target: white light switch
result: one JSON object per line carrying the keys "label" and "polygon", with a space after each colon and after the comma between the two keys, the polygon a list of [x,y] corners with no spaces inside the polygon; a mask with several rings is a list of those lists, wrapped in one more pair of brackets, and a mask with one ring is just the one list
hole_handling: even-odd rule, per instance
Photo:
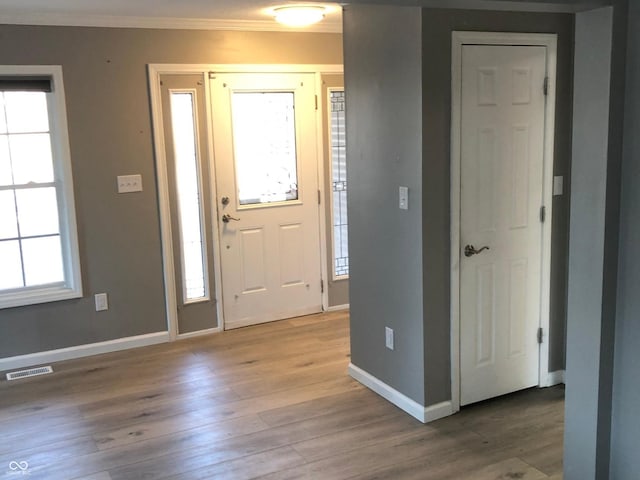
{"label": "white light switch", "polygon": [[95,307],[96,311],[103,311],[108,310],[108,300],[107,293],[98,293],[100,294],[95,294],[94,298],[95,300]]}
{"label": "white light switch", "polygon": [[553,185],[553,195],[555,196],[564,194],[563,193],[563,176],[554,176]]}
{"label": "white light switch", "polygon": [[403,210],[408,210],[409,206],[408,202],[409,200],[408,195],[409,197],[409,191],[408,187],[400,186],[399,189],[399,208]]}
{"label": "white light switch", "polygon": [[118,193],[125,193],[138,192],[143,190],[142,185],[142,178],[140,174],[133,175],[123,175],[117,177]]}

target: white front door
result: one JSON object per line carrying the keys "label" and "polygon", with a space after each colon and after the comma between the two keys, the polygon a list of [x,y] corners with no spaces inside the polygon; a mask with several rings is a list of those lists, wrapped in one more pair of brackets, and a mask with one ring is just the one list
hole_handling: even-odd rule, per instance
{"label": "white front door", "polygon": [[270,74],[224,73],[211,75],[211,98],[213,117],[213,128],[220,235],[223,305],[225,328],[233,328],[322,311],[321,274],[315,104],[315,74]]}
{"label": "white front door", "polygon": [[461,123],[461,189],[460,236],[462,252],[460,258],[460,404],[464,405],[538,385],[539,348],[537,338],[540,316],[542,233],[540,213],[543,197],[543,157],[545,102],[543,87],[546,70],[546,47],[536,46],[463,45],[462,50]]}

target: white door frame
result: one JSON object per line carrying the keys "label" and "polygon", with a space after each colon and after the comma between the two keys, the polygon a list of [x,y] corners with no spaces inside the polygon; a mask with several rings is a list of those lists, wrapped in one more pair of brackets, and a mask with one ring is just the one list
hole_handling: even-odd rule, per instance
{"label": "white door frame", "polygon": [[[151,100],[152,123],[160,218],[167,329],[171,340],[213,333],[224,330],[224,315],[222,305],[222,279],[219,243],[219,222],[213,220],[215,290],[212,294],[216,300],[216,308],[219,325],[215,328],[181,335],[178,331],[178,318],[175,282],[175,267],[173,259],[173,242],[172,238],[167,165],[166,161],[160,79],[160,75],[201,75],[205,86],[206,118],[206,132],[202,132],[206,137],[210,166],[211,198],[213,215],[217,215],[216,173],[213,152],[212,123],[209,82],[209,72],[233,73],[314,73],[316,77],[316,98],[320,101],[322,91],[321,74],[343,73],[343,65],[291,65],[287,64],[271,65],[230,64],[148,64],[148,77]],[[316,149],[320,195],[323,203],[326,199],[323,182],[324,174],[322,131],[322,109],[316,108],[317,135]],[[320,227],[320,248],[321,274],[323,279],[328,279],[327,264],[327,234],[325,225],[326,217],[323,206],[318,204]],[[328,288],[325,288],[322,297],[323,310],[328,310]]]}
{"label": "white door frame", "polygon": [[452,36],[452,97],[451,126],[451,301],[450,309],[451,327],[451,382],[452,412],[460,411],[460,260],[461,246],[460,242],[461,192],[460,182],[461,174],[461,101],[462,49],[463,45],[498,45],[543,46],[547,48],[546,69],[549,78],[544,120],[543,175],[543,204],[545,208],[546,217],[542,227],[542,250],[540,316],[540,326],[543,330],[543,340],[539,348],[539,386],[543,387],[558,383],[548,372],[549,346],[550,278],[551,258],[552,193],[553,185],[553,161],[555,122],[557,34],[483,32],[467,32],[453,31]]}

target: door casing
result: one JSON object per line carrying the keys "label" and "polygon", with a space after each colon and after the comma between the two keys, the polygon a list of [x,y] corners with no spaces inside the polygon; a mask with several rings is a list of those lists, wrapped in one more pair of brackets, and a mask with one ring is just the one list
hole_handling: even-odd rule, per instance
{"label": "door casing", "polygon": [[548,372],[549,353],[550,272],[551,268],[551,242],[553,175],[553,161],[555,122],[557,34],[530,34],[499,32],[467,32],[453,31],[452,36],[452,100],[451,123],[451,187],[450,191],[451,213],[451,300],[450,310],[451,330],[451,398],[453,414],[460,410],[460,264],[461,246],[460,242],[461,174],[461,99],[462,45],[502,45],[545,46],[547,50],[547,75],[549,79],[544,120],[543,175],[543,205],[545,209],[545,220],[542,225],[541,291],[540,302],[540,326],[543,330],[543,340],[540,346],[539,387],[549,386],[559,382]]}
{"label": "door casing", "polygon": [[[167,329],[171,341],[178,339],[218,332],[224,330],[224,315],[222,307],[222,281],[219,242],[219,222],[213,222],[214,253],[215,291],[211,293],[217,301],[217,312],[219,324],[216,328],[185,334],[178,334],[177,301],[175,283],[175,265],[173,259],[173,247],[169,198],[168,175],[165,151],[160,81],[161,75],[173,75],[200,74],[205,85],[207,116],[207,131],[201,133],[207,136],[207,141],[212,184],[209,201],[216,205],[217,194],[215,182],[215,169],[213,153],[212,123],[209,86],[209,72],[242,73],[314,73],[316,77],[316,97],[321,100],[321,74],[343,74],[343,65],[305,65],[281,64],[273,65],[229,64],[148,64],[148,77],[151,100],[152,122],[160,217]],[[324,208],[319,209],[320,221],[321,271],[323,279],[328,279],[325,218]],[[321,141],[316,141],[318,163],[318,178],[324,178],[323,146]],[[317,138],[322,139],[322,110],[316,109]],[[323,310],[328,310],[328,290],[326,287],[322,295]],[[321,201],[326,201],[326,194],[322,181],[319,185]]]}

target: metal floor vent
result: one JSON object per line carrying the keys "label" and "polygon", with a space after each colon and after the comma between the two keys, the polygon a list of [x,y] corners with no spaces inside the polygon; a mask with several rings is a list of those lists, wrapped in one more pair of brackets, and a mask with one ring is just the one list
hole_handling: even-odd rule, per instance
{"label": "metal floor vent", "polygon": [[29,369],[8,373],[6,375],[7,380],[14,380],[36,376],[48,374],[53,373],[53,370],[51,366],[43,366],[45,367],[40,367]]}

